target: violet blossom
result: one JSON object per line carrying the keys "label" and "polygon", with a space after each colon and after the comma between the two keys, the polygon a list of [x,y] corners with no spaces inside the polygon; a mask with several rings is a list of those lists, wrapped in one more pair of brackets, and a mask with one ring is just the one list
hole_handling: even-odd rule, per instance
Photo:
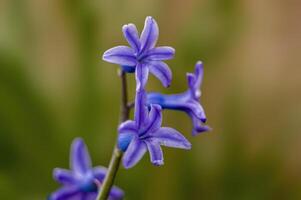
{"label": "violet blossom", "polygon": [[112,63],[116,64],[121,65],[122,69],[127,72],[135,72],[136,79],[137,83],[137,90],[143,89],[148,79],[148,73],[150,72],[160,80],[165,87],[169,86],[172,78],[172,74],[167,64],[162,61],[168,60],[173,58],[175,51],[173,48],[166,46],[155,47],[159,34],[159,29],[157,24],[155,20],[151,17],[147,17],[145,21],[145,25],[140,37],[139,36],[136,26],[134,24],[130,24],[124,25],[122,29],[124,36],[131,47],[125,46],[117,46],[110,49],[106,51],[103,55],[103,60]]}
{"label": "violet blossom", "polygon": [[201,61],[198,61],[195,66],[195,73],[187,73],[188,90],[182,93],[178,94],[172,94],[168,95],[159,93],[148,93],[147,98],[147,105],[156,104],[160,104],[163,109],[167,109],[178,110],[186,112],[190,116],[192,120],[193,126],[192,134],[195,135],[202,132],[209,131],[211,128],[203,124],[206,122],[206,117],[205,112],[202,106],[199,101],[200,101],[201,94],[200,87],[202,83],[203,77],[203,65]]}
{"label": "violet blossom", "polygon": [[135,110],[134,121],[129,120],[122,123],[119,127],[119,134],[118,145],[121,150],[124,151],[123,164],[125,168],[130,168],[134,166],[143,156],[147,151],[149,151],[151,162],[155,165],[163,165],[163,153],[160,145],[164,146],[185,149],[190,149],[191,145],[183,135],[176,130],[172,128],[166,127],[161,127],[162,117],[161,106],[156,104],[151,104],[149,112],[146,104],[146,94],[144,90],[142,90],[136,93],[135,106]]}
{"label": "violet blossom", "polygon": [[[105,177],[107,169],[103,167],[98,167],[92,168],[91,160],[87,149],[82,138],[78,138],[73,141],[71,148],[70,160],[71,170],[62,169],[58,168],[54,169],[53,174],[55,180],[62,184],[61,188],[51,194],[48,199],[51,200],[94,200],[96,199],[99,186],[101,185]],[[113,186],[110,192],[109,199],[112,200],[118,200],[122,199],[124,195],[122,190],[115,186]]]}

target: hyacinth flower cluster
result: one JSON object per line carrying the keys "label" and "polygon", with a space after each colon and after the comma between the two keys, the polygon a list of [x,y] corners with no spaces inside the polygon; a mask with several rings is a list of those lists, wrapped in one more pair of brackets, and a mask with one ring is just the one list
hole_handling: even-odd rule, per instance
{"label": "hyacinth flower cluster", "polygon": [[[95,200],[98,193],[98,189],[101,185],[105,177],[107,169],[103,167],[96,167],[92,168],[91,160],[86,146],[84,142],[81,138],[75,138],[71,146],[70,161],[70,166],[71,170],[68,170],[59,168],[55,168],[53,172],[53,176],[56,181],[63,185],[61,188],[51,194],[48,198],[48,200]],[[111,190],[109,194],[109,200],[118,200],[122,199],[124,195],[122,190],[115,186]]]}
{"label": "hyacinth flower cluster", "polygon": [[[159,34],[159,29],[156,21],[151,17],[147,17],[145,21],[144,27],[140,35],[135,25],[131,24],[123,25],[122,30],[123,34],[129,45],[130,46],[120,46],[114,47],[104,52],[103,56],[103,60],[120,66],[122,83],[122,110],[121,115],[122,121],[118,128],[118,135],[117,144],[113,153],[108,170],[102,167],[92,168],[90,159],[84,143],[81,139],[77,139],[72,143],[71,164],[71,171],[59,169],[54,169],[54,178],[64,186],[49,196],[49,200],[75,200],[79,199],[90,200],[122,199],[124,195],[121,189],[113,186],[114,179],[116,175],[121,160],[124,167],[128,169],[136,165],[148,151],[151,163],[156,166],[164,165],[162,146],[184,149],[191,149],[191,143],[178,131],[170,127],[162,127],[162,109],[176,110],[185,112],[191,118],[193,126],[192,135],[211,130],[206,124],[206,116],[203,108],[200,102],[201,93],[200,88],[203,77],[203,64],[199,60],[196,64],[194,73],[187,73],[188,88],[185,92],[176,94],[163,94],[156,92],[147,92],[146,87],[150,73],[160,80],[164,87],[170,86],[172,78],[172,73],[165,61],[174,58],[175,51],[172,47],[164,46],[156,47]],[[134,120],[129,120],[129,112],[132,107],[127,103],[126,73],[135,73],[136,87],[134,105]]]}

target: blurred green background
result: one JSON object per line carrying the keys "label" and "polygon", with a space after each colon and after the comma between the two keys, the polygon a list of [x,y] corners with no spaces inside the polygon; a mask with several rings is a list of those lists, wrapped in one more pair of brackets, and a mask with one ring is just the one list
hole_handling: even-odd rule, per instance
{"label": "blurred green background", "polygon": [[[301,58],[301,2],[297,0],[278,1],[266,0],[153,0],[81,0],[0,0],[0,199],[40,200],[60,186],[52,178],[52,168],[57,167],[69,168],[69,150],[72,139],[79,136],[84,138],[89,148],[94,165],[107,165],[115,142],[119,111],[120,82],[117,76],[117,66],[100,60],[102,53],[110,47],[126,43],[121,32],[122,25],[133,21],[141,31],[146,16],[151,15],[157,20],[160,28],[159,45],[171,45],[177,50],[175,59],[168,62],[173,72],[173,81],[170,89],[164,89],[158,81],[151,76],[147,89],[165,92],[180,92],[186,89],[185,73],[193,70],[197,59],[205,62],[205,77],[202,89],[202,101],[207,113],[209,125],[213,127],[212,133],[191,137],[191,122],[185,114],[169,111],[164,111],[164,124],[180,130],[193,144],[192,151],[186,151],[164,148],[165,165],[159,168],[151,165],[147,155],[134,169],[119,171],[116,183],[126,191],[126,199],[162,200],[191,199],[227,199],[232,200],[301,199],[301,125]],[[134,92],[134,76],[129,76],[131,99]]]}

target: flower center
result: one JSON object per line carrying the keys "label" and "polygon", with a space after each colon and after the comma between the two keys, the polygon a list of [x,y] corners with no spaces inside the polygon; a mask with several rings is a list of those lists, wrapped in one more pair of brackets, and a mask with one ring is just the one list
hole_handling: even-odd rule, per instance
{"label": "flower center", "polygon": [[97,192],[98,188],[98,187],[95,181],[91,180],[90,180],[88,181],[87,181],[82,184],[81,183],[80,189],[84,192]]}

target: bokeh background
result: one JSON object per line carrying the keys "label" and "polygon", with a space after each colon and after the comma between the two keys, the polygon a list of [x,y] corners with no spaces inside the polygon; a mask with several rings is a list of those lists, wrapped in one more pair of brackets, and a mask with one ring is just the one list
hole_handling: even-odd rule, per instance
{"label": "bokeh background", "polygon": [[[268,0],[134,0],[0,0],[0,199],[40,200],[60,186],[52,180],[52,168],[57,167],[69,168],[69,150],[72,139],[79,136],[85,139],[95,165],[107,165],[115,142],[119,111],[120,82],[117,76],[117,66],[101,61],[101,55],[106,49],[119,44],[126,44],[121,32],[122,25],[133,21],[141,31],[146,16],[151,15],[158,21],[160,29],[159,45],[171,45],[177,50],[175,59],[168,62],[173,72],[172,88],[166,89],[152,76],[148,84],[148,89],[169,93],[185,91],[186,87],[185,73],[193,70],[195,61],[202,60],[205,64],[205,75],[202,91],[202,102],[206,109],[209,125],[213,127],[212,133],[191,137],[191,122],[185,114],[169,111],[164,111],[164,124],[180,130],[193,144],[191,152],[165,148],[165,165],[159,168],[151,165],[147,155],[134,169],[119,171],[116,183],[126,191],[126,199],[163,200],[189,199],[222,200],[301,199],[301,58],[301,2],[297,0],[276,1]],[[134,77],[129,75],[130,97],[134,92]]]}

